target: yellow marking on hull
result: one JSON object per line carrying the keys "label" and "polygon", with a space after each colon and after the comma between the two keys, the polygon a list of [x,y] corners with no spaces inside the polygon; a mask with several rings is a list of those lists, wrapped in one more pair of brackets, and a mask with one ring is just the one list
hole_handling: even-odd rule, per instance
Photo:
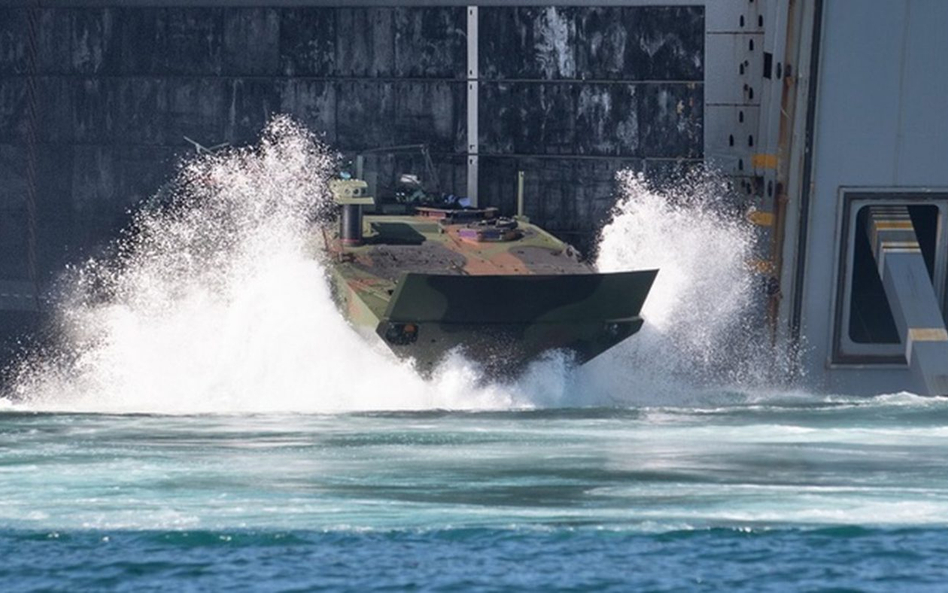
{"label": "yellow marking on hull", "polygon": [[774,217],[773,213],[754,210],[747,215],[747,217],[750,222],[759,226],[772,226],[774,221]]}
{"label": "yellow marking on hull", "polygon": [[752,155],[752,167],[759,169],[776,169],[778,164],[778,159],[776,154],[766,154],[760,153]]}
{"label": "yellow marking on hull", "polygon": [[911,221],[882,220],[884,221],[875,221],[874,224],[877,231],[897,230],[914,230],[914,227]]}
{"label": "yellow marking on hull", "polygon": [[774,265],[772,261],[756,259],[748,261],[748,265],[751,269],[760,274],[771,274],[774,269]]}
{"label": "yellow marking on hull", "polygon": [[943,328],[910,328],[908,334],[909,341],[926,341],[930,342],[937,341],[948,341],[948,331]]}
{"label": "yellow marking on hull", "polygon": [[882,249],[889,252],[909,252],[920,251],[920,247],[917,241],[884,241],[880,244]]}

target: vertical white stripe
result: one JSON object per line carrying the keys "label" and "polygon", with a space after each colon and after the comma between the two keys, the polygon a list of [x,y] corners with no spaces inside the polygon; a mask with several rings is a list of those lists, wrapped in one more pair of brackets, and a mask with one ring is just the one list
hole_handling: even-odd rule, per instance
{"label": "vertical white stripe", "polygon": [[477,206],[478,200],[478,79],[479,75],[478,66],[478,6],[467,6],[467,150],[468,154],[467,175],[467,195],[473,206]]}

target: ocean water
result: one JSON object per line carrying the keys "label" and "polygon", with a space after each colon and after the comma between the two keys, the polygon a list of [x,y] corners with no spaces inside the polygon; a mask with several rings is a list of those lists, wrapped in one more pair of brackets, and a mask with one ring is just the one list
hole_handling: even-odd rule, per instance
{"label": "ocean water", "polygon": [[8,411],[0,414],[0,581],[1,590],[394,590],[778,590],[943,591],[948,579],[948,401],[901,395],[865,400],[796,396],[769,403],[752,403],[735,393],[730,404],[711,407],[637,407],[475,412],[422,411],[329,414],[125,415]]}
{"label": "ocean water", "polygon": [[601,270],[660,268],[639,334],[579,369],[563,354],[551,353],[512,382],[491,377],[455,351],[427,381],[354,333],[332,304],[315,224],[326,209],[326,185],[335,165],[329,149],[291,120],[276,118],[256,145],[183,162],[179,176],[138,212],[108,253],[64,271],[54,320],[43,348],[25,352],[0,387],[0,591],[155,590],[443,590],[948,591],[948,400],[902,393],[866,398],[815,393],[796,367],[793,349],[773,342],[757,303],[760,281],[745,263],[753,257],[754,231],[731,214],[725,186],[712,174],[695,175],[661,192],[630,172],[617,178],[617,207],[593,254]]}

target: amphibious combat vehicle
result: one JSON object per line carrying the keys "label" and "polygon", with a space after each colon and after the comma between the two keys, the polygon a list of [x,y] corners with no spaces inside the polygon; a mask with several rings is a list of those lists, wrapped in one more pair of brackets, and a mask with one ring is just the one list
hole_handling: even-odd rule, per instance
{"label": "amphibious combat vehicle", "polygon": [[644,322],[639,313],[658,270],[598,274],[573,248],[523,217],[505,218],[494,208],[475,208],[426,203],[378,203],[367,194],[368,184],[358,178],[332,181],[333,196],[340,208],[338,232],[324,232],[322,239],[329,254],[334,296],[343,314],[361,333],[376,336],[400,358],[412,358],[419,373],[428,374],[448,352],[458,348],[466,357],[483,365],[491,375],[513,376],[546,351],[565,350],[581,365],[637,332]]}

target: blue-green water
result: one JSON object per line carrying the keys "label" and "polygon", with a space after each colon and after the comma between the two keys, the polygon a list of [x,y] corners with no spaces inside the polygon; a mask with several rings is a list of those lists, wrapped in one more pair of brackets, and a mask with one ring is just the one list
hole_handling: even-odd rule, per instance
{"label": "blue-green water", "polygon": [[0,418],[0,590],[294,590],[334,589],[513,590],[947,590],[948,578],[948,400],[899,395],[870,399],[793,396],[755,402],[724,394],[715,406],[643,407],[517,411],[245,415],[119,415],[34,412],[9,408]]}

